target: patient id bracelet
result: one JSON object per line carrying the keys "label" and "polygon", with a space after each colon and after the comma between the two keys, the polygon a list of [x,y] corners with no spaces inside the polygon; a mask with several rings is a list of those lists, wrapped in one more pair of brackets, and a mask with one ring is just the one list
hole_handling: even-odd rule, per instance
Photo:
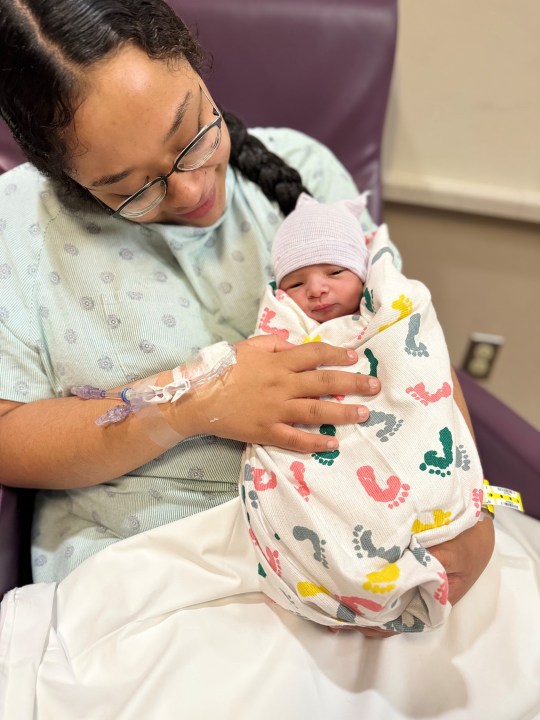
{"label": "patient id bracelet", "polygon": [[488,480],[484,478],[484,488],[483,499],[481,509],[490,514],[493,519],[494,515],[494,505],[512,508],[519,511],[524,512],[521,494],[516,491],[498,486],[491,486]]}
{"label": "patient id bracelet", "polygon": [[96,419],[96,425],[105,426],[123,421],[128,416],[146,406],[170,402],[174,403],[191,390],[204,385],[208,382],[222,376],[229,367],[236,363],[236,353],[234,347],[224,341],[202,349],[193,362],[188,365],[178,366],[172,370],[172,381],[163,386],[159,386],[153,383],[156,378],[148,378],[120,391],[109,391],[89,385],[73,386],[70,393],[84,400],[111,398],[120,399],[124,404],[115,406]]}

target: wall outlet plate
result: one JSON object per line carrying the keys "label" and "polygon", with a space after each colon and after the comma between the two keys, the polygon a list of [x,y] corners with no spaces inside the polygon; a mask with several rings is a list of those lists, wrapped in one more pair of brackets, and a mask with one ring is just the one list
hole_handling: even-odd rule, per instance
{"label": "wall outlet plate", "polygon": [[473,333],[470,338],[466,354],[462,364],[462,369],[476,379],[486,379],[491,373],[495,359],[501,346],[504,344],[504,337],[498,335],[483,333]]}

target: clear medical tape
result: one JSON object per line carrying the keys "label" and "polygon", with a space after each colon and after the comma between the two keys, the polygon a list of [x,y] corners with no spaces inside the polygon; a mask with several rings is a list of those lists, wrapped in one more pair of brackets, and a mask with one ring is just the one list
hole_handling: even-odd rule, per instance
{"label": "clear medical tape", "polygon": [[[169,448],[186,438],[179,435],[168,423],[165,414],[159,410],[159,405],[166,403],[175,403],[189,392],[204,390],[204,395],[223,389],[230,384],[228,369],[236,363],[236,353],[234,347],[224,341],[202,349],[193,360],[172,370],[172,380],[164,385],[159,385],[157,376],[138,381],[119,391],[110,391],[88,385],[75,386],[71,388],[71,394],[85,400],[110,398],[119,399],[122,403],[111,408],[96,419],[96,425],[103,427],[121,422],[134,413],[142,420],[148,420],[145,426],[151,439],[162,447]],[[211,414],[208,418],[211,423],[231,413],[230,405],[222,393],[217,392],[214,402],[210,403]]]}

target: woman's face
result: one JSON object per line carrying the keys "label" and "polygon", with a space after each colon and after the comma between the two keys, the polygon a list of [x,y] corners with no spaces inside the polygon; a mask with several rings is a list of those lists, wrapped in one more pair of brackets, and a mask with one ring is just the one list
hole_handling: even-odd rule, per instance
{"label": "woman's face", "polygon": [[[70,176],[106,205],[116,210],[122,202],[148,182],[161,175],[167,175],[180,152],[188,145],[202,127],[215,119],[208,91],[201,79],[185,61],[173,64],[148,58],[144,52],[132,47],[125,47],[113,57],[95,65],[88,74],[85,97],[76,111],[71,129],[75,146],[71,158]],[[156,208],[134,220],[139,223],[160,222],[205,227],[213,224],[223,213],[226,199],[225,180],[230,151],[230,140],[226,125],[222,122],[220,144],[201,168],[187,172],[174,172],[169,176],[166,196]]]}

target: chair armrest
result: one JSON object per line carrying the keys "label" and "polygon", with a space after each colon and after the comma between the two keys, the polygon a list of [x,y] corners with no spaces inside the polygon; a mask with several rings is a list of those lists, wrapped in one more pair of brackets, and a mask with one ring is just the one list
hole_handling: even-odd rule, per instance
{"label": "chair armrest", "polygon": [[20,525],[17,510],[17,495],[15,490],[0,485],[0,597],[17,584],[20,547]]}
{"label": "chair armrest", "polygon": [[457,371],[470,414],[485,475],[491,484],[509,488],[521,492],[525,513],[540,519],[540,432],[481,386],[467,374],[462,371]]}

